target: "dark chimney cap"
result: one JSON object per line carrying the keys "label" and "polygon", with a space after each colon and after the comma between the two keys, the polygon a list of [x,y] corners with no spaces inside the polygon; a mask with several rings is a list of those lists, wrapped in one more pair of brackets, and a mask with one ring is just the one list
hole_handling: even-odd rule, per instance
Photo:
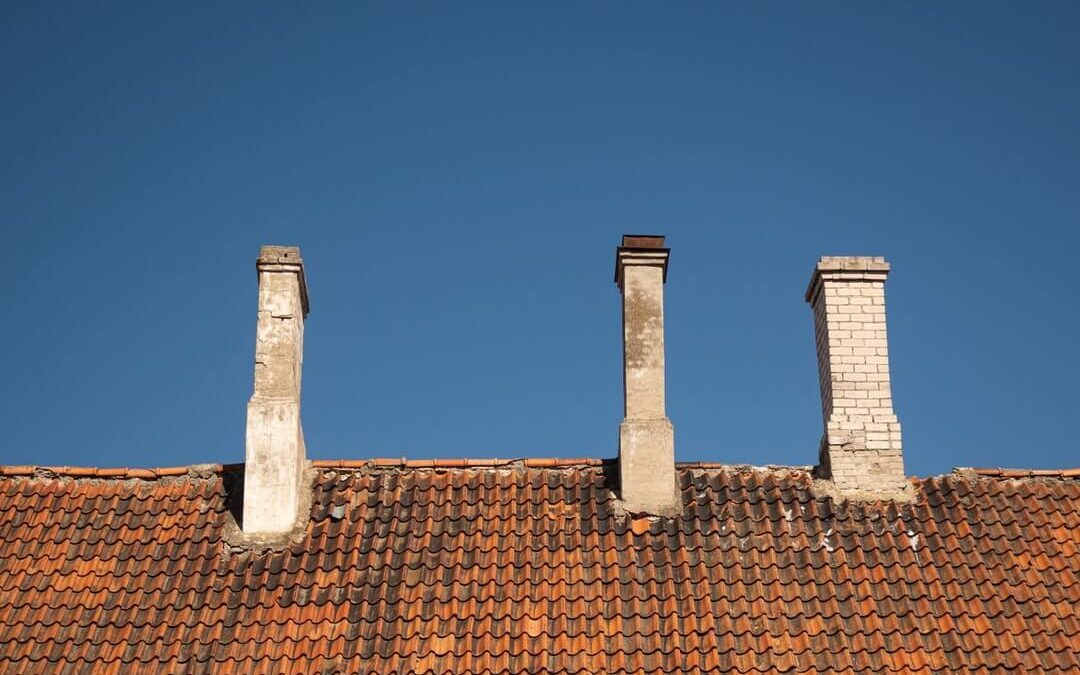
{"label": "dark chimney cap", "polygon": [[660,235],[623,235],[621,247],[625,248],[648,249],[664,249],[664,236]]}
{"label": "dark chimney cap", "polygon": [[664,246],[665,237],[661,235],[635,235],[623,234],[621,244],[616,250],[615,283],[622,287],[622,270],[624,261],[632,259],[637,260],[639,264],[645,264],[662,267],[663,272],[663,279],[666,283],[668,260],[671,250]]}

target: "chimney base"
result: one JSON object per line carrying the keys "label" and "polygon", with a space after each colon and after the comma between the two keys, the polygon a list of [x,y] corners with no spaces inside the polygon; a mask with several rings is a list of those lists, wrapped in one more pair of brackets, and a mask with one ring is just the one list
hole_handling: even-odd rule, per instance
{"label": "chimney base", "polygon": [[245,532],[269,535],[289,533],[295,528],[300,510],[303,476],[306,465],[306,454],[298,402],[294,400],[252,398],[248,404],[247,419],[245,476],[243,514],[243,527]]}
{"label": "chimney base", "polygon": [[888,500],[909,501],[914,498],[912,487],[905,476],[901,451],[894,449],[868,449],[862,433],[854,432],[843,438],[832,435],[822,439],[818,465],[814,471],[814,476],[825,480],[828,485],[818,485],[817,490],[839,500],[848,499],[860,501]]}
{"label": "chimney base", "polygon": [[619,441],[619,471],[621,506],[628,513],[643,513],[662,516],[675,516],[682,512],[675,472],[673,424],[667,418],[625,420],[620,424]]}

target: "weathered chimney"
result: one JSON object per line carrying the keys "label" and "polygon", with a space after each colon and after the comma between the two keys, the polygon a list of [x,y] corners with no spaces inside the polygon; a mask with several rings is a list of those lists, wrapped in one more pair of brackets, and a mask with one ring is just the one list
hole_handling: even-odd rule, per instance
{"label": "weathered chimney", "polygon": [[664,236],[625,235],[617,249],[615,279],[622,294],[624,364],[624,419],[620,425],[618,458],[621,498],[624,508],[630,512],[669,515],[677,513],[680,507],[675,476],[673,427],[665,412],[665,376],[663,288],[666,280],[669,249],[664,247]]}
{"label": "weathered chimney", "polygon": [[304,440],[300,416],[300,405],[304,320],[308,313],[308,296],[303,264],[298,247],[263,246],[257,261],[259,293],[254,391],[247,408],[246,451],[242,528],[246,534],[278,534],[290,531],[296,523],[301,502],[301,483],[306,465]]}
{"label": "weathered chimney", "polygon": [[822,257],[815,267],[805,298],[813,309],[824,427],[817,472],[820,477],[830,479],[839,496],[860,499],[901,498],[910,493],[903,466],[900,425],[893,410],[889,371],[884,286],[891,265],[881,257]]}

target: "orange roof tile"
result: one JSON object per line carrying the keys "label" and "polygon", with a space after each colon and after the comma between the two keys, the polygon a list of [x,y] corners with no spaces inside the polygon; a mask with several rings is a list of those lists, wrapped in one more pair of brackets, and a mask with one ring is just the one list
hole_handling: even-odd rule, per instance
{"label": "orange roof tile", "polygon": [[235,466],[89,470],[5,466],[0,487],[0,672],[125,673],[635,673],[1080,672],[1080,483],[1074,470],[1019,475],[978,470],[915,481],[916,502],[839,503],[813,494],[807,471],[682,465],[679,474],[684,511],[678,519],[628,518],[616,509],[609,466],[600,460],[372,460],[360,462],[319,462],[307,531],[282,550],[255,551],[229,542],[241,474]]}
{"label": "orange roof tile", "polygon": [[[1066,479],[1073,478],[1080,478],[1080,468],[1066,469],[1020,469],[998,468],[972,468],[966,470],[978,475],[1005,478],[1034,478],[1045,477]],[[966,469],[959,469],[956,471],[961,472]]]}

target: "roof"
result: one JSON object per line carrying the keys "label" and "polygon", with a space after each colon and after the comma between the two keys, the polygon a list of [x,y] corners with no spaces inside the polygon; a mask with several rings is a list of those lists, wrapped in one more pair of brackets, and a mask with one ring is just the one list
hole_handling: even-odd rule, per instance
{"label": "roof", "polygon": [[308,527],[282,550],[245,548],[231,540],[242,472],[228,465],[166,470],[90,470],[7,467],[0,485],[0,672],[69,673],[544,673],[1077,672],[1080,668],[1080,552],[1080,471],[1022,478],[973,470],[935,478],[914,479],[915,502],[838,503],[813,491],[805,469],[679,466],[683,515],[672,520],[620,514],[612,490],[612,465],[598,461],[408,463],[385,461],[318,463]]}

